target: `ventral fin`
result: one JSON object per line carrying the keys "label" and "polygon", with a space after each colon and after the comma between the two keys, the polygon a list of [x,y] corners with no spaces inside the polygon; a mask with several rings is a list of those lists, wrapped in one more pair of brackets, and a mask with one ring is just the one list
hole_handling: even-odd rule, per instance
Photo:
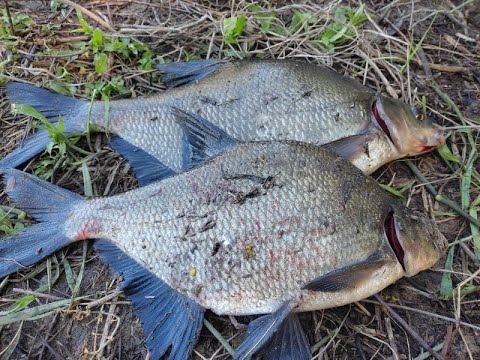
{"label": "ventral fin", "polygon": [[173,112],[184,133],[187,146],[183,151],[190,155],[189,157],[184,156],[184,170],[190,169],[217,155],[232,147],[236,144],[236,140],[231,137],[225,132],[205,119],[198,115],[190,112],[187,112],[177,108],[173,108]]}
{"label": "ventral fin", "polygon": [[156,181],[158,181],[176,174],[174,171],[159,161],[158,159],[120,137],[118,136],[111,136],[110,143],[113,149],[125,157],[133,169],[137,178],[139,186],[145,186]]}
{"label": "ventral fin", "polygon": [[292,310],[297,304],[293,301],[287,301],[278,310],[273,313],[261,316],[248,324],[247,332],[243,341],[234,354],[234,360],[245,360],[249,359],[265,345],[275,334],[281,327],[283,323]]}
{"label": "ventral fin", "polygon": [[209,59],[207,60],[198,60],[186,62],[175,62],[155,65],[157,69],[164,74],[161,78],[161,80],[169,89],[196,82],[208,76],[224,64],[223,61]]}
{"label": "ventral fin", "polygon": [[204,309],[193,301],[187,298],[168,286],[161,280],[127,255],[120,249],[107,240],[97,240],[94,245],[102,260],[116,272],[123,276],[123,281],[120,288],[132,302],[135,313],[143,323],[144,332],[147,346],[151,354],[151,359],[158,360],[170,349],[169,360],[183,360],[188,359],[196,343],[203,323]]}
{"label": "ventral fin", "polygon": [[344,138],[322,145],[322,147],[331,151],[335,153],[341,157],[349,160],[353,160],[356,155],[362,152],[368,152],[368,143],[372,140],[375,135],[371,133],[362,134],[354,135]]}
{"label": "ventral fin", "polygon": [[378,251],[369,256],[366,260],[360,262],[328,273],[320,277],[309,282],[302,287],[302,289],[325,292],[334,292],[353,288],[361,284],[361,283],[369,278],[373,271],[384,265],[385,261],[384,257],[380,251]]}
{"label": "ventral fin", "polygon": [[289,360],[293,359],[300,360],[310,360],[312,356],[309,343],[297,315],[291,313],[285,320],[280,327],[275,333],[271,339],[264,347],[261,351],[262,357],[263,360]]}

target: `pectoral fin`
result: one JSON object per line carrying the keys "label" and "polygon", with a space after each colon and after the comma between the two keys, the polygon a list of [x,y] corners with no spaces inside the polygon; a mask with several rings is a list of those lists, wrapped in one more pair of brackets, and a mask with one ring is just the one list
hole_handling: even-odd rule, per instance
{"label": "pectoral fin", "polygon": [[177,121],[183,129],[185,136],[185,140],[188,146],[183,151],[190,155],[184,157],[184,169],[187,170],[223,152],[236,144],[236,140],[231,137],[221,129],[200,116],[191,112],[187,112],[177,108],[172,108]]}
{"label": "pectoral fin", "polygon": [[374,138],[375,134],[373,133],[366,133],[354,135],[344,138],[322,145],[322,147],[331,151],[344,158],[349,160],[353,160],[357,154],[364,152],[368,152],[368,143]]}
{"label": "pectoral fin", "polygon": [[122,274],[123,278],[121,288],[125,294],[132,302],[135,313],[143,323],[144,332],[147,346],[151,354],[151,359],[158,360],[170,349],[169,360],[183,360],[188,359],[196,343],[203,323],[204,309],[194,302],[170,287],[157,277],[127,255],[120,249],[107,240],[97,240],[95,244],[95,251],[100,254],[102,260],[118,273]]}
{"label": "pectoral fin", "polygon": [[137,178],[139,186],[145,186],[153,182],[158,181],[176,174],[174,171],[159,161],[158,159],[120,137],[118,136],[111,136],[110,143],[113,149],[125,157],[133,169]]}
{"label": "pectoral fin", "polygon": [[309,282],[302,287],[302,289],[325,292],[334,292],[354,288],[360,285],[369,278],[373,271],[383,266],[385,262],[384,257],[381,252],[375,252],[365,260],[328,273],[317,278]]}
{"label": "pectoral fin", "polygon": [[155,65],[157,69],[164,74],[161,78],[161,80],[169,89],[196,82],[208,76],[224,64],[223,61],[209,59],[207,60],[198,60],[186,62],[175,62]]}
{"label": "pectoral fin", "polygon": [[234,360],[244,360],[249,359],[268,342],[281,327],[287,317],[296,304],[294,301],[287,301],[278,310],[273,313],[259,317],[253,321],[248,326],[246,336],[234,355]]}

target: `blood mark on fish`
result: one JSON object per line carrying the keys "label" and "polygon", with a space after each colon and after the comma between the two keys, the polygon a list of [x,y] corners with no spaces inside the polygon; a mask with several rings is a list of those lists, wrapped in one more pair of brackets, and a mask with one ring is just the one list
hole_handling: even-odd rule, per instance
{"label": "blood mark on fish", "polygon": [[85,222],[81,227],[77,234],[74,238],[74,240],[85,240],[90,238],[95,230],[97,230],[97,221],[94,219],[90,219]]}

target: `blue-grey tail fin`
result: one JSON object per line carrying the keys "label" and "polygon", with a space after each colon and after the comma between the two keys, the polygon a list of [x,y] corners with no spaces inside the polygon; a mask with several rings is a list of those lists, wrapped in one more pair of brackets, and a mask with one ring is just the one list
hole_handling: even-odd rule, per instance
{"label": "blue-grey tail fin", "polygon": [[42,180],[30,174],[13,169],[8,169],[3,171],[5,190],[9,197],[19,209],[23,210],[40,222],[27,227],[17,234],[0,240],[0,279],[22,268],[36,263],[69,243],[70,239],[65,235],[62,225],[72,208],[82,200],[81,196]]}
{"label": "blue-grey tail fin", "polygon": [[203,321],[204,309],[193,301],[187,298],[168,286],[161,280],[138,263],[113,244],[107,240],[97,240],[94,246],[101,259],[115,271],[123,276],[121,287],[123,291],[131,300],[136,314],[143,323],[145,337],[148,348],[151,353],[151,358],[155,360],[159,359],[170,349],[169,360],[186,360],[194,349]]}
{"label": "blue-grey tail fin", "polygon": [[297,314],[293,313],[288,316],[274,335],[261,351],[262,357],[263,360],[289,360],[293,359],[300,360],[310,360],[312,356],[309,343],[298,318]]}
{"label": "blue-grey tail fin", "polygon": [[[5,84],[6,96],[11,103],[24,104],[34,108],[53,123],[58,122],[58,117],[62,116],[66,132],[78,132],[84,130],[86,124],[79,114],[85,113],[88,108],[88,103],[80,100],[62,95],[33,85],[21,83],[12,82]],[[0,161],[0,169],[19,166],[44,150],[47,143],[51,140],[48,134],[45,130],[37,130],[34,134],[26,138],[22,144]]]}
{"label": "blue-grey tail fin", "polygon": [[274,335],[281,327],[283,323],[290,313],[296,304],[292,301],[287,301],[278,310],[273,313],[266,315],[260,317],[251,322],[248,326],[246,335],[243,341],[235,352],[234,356],[234,360],[245,360],[249,359],[271,340]]}
{"label": "blue-grey tail fin", "polygon": [[184,156],[184,169],[189,169],[196,166],[213,157],[227,150],[235,145],[238,142],[230,136],[224,131],[200,116],[196,114],[182,110],[177,108],[173,108],[173,112],[185,135],[187,143],[183,151],[191,156]]}
{"label": "blue-grey tail fin", "polygon": [[110,143],[113,149],[125,157],[133,169],[137,178],[139,186],[145,186],[156,181],[158,181],[176,174],[173,170],[162,163],[156,158],[143,150],[133,145],[119,136],[112,135],[110,139]]}
{"label": "blue-grey tail fin", "polygon": [[225,63],[222,61],[209,59],[207,60],[198,60],[186,62],[175,62],[155,65],[157,69],[164,74],[161,78],[161,80],[169,89],[196,82],[208,76]]}

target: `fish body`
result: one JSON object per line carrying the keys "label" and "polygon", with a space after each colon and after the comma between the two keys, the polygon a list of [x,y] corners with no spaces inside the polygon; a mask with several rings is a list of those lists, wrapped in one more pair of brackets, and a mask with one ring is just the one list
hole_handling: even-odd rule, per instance
{"label": "fish body", "polygon": [[[284,299],[299,298],[298,312],[342,305],[369,296],[406,274],[385,239],[384,222],[390,210],[406,217],[406,210],[372,181],[333,154],[319,150],[317,146],[285,142],[240,144],[233,150],[210,161],[206,165],[146,187],[113,197],[88,200],[76,207],[65,224],[66,236],[71,239],[96,238],[109,239],[170,286],[201,305],[219,314],[246,315],[273,312]],[[319,276],[364,259],[380,250],[385,263],[374,272],[364,288],[332,294],[302,290],[303,285]]]}
{"label": "fish body", "polygon": [[[103,260],[124,277],[122,287],[143,322],[147,343],[154,359],[158,359],[171,347],[170,359],[186,359],[192,350],[201,327],[204,308],[219,314],[239,315],[266,314],[251,322],[244,341],[235,354],[235,359],[247,359],[264,347],[269,354],[268,359],[309,357],[309,346],[294,313],[337,306],[362,299],[382,289],[404,276],[411,276],[433,265],[441,254],[444,238],[431,220],[410,211],[345,159],[315,145],[293,141],[239,142],[197,115],[178,110],[174,113],[192,149],[192,158],[199,160],[189,171],[177,174],[162,169],[165,179],[125,193],[110,197],[86,199],[41,180],[32,175],[12,169],[4,170],[5,190],[18,207],[29,213],[39,222],[0,242],[0,278],[38,261],[69,243],[98,238],[96,248]],[[286,336],[292,337],[288,347],[278,345]]]}
{"label": "fish body", "polygon": [[[144,98],[110,101],[106,121],[104,102],[95,102],[90,110],[90,104],[23,84],[7,84],[7,95],[12,102],[20,102],[37,107],[48,117],[54,119],[60,115],[64,118],[67,130],[82,131],[86,128],[87,118],[100,130],[115,134],[159,160],[174,170],[184,169],[185,144],[182,140],[182,131],[172,115],[172,107],[199,114],[240,141],[293,140],[320,145],[335,142],[329,149],[349,159],[365,173],[371,173],[385,163],[407,155],[413,155],[432,150],[444,142],[443,131],[429,121],[419,121],[407,105],[379,94],[350,78],[342,76],[326,68],[302,62],[281,60],[241,61],[231,63],[211,60],[159,65],[159,70],[166,73],[164,79],[172,88],[160,94]],[[0,162],[1,167],[16,166],[41,149],[41,144],[49,139],[45,138],[32,144],[26,142],[25,149],[19,148]],[[26,151],[30,146],[36,146],[35,150]]]}

